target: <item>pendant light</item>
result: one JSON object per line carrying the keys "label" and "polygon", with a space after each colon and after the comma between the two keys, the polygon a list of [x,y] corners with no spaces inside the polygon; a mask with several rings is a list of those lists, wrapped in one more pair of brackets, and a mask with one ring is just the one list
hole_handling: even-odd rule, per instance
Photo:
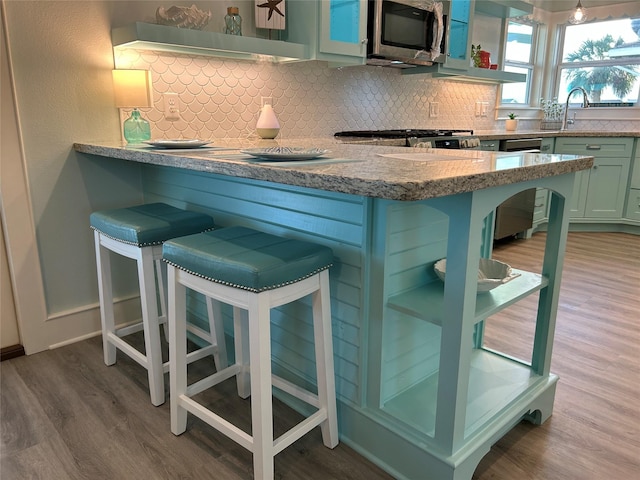
{"label": "pendant light", "polygon": [[576,7],[569,17],[569,23],[576,25],[584,23],[587,18],[587,14],[586,10],[582,5],[580,0],[578,0]]}

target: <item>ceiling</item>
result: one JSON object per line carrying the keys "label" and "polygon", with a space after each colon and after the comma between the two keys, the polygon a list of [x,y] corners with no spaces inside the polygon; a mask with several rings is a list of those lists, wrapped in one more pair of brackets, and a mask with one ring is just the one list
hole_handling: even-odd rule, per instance
{"label": "ceiling", "polygon": [[[541,9],[553,12],[564,11],[570,10],[574,8],[578,0],[530,0],[528,2]],[[583,6],[587,9],[591,7],[595,7],[625,3],[633,3],[638,0],[581,0]]]}

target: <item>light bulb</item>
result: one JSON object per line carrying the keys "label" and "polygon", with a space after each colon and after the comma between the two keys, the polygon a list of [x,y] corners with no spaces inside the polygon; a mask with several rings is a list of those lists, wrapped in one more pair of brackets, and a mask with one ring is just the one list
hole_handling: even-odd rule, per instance
{"label": "light bulb", "polygon": [[582,5],[580,0],[578,2],[575,9],[572,13],[569,18],[569,23],[574,24],[574,25],[583,23],[587,18],[587,14],[586,10]]}

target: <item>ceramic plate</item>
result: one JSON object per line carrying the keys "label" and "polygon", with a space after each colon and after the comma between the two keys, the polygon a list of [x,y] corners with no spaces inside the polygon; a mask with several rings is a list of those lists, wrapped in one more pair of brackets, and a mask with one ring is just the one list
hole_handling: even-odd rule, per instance
{"label": "ceramic plate", "polygon": [[211,143],[211,141],[202,140],[196,139],[158,139],[154,140],[150,140],[145,142],[147,144],[157,148],[170,148],[175,149],[194,148],[198,148],[207,145]]}
{"label": "ceramic plate", "polygon": [[258,158],[269,160],[287,160],[291,161],[300,160],[308,160],[317,158],[331,152],[328,150],[317,148],[287,147],[272,147],[268,148],[253,148],[241,150],[242,153],[251,155]]}

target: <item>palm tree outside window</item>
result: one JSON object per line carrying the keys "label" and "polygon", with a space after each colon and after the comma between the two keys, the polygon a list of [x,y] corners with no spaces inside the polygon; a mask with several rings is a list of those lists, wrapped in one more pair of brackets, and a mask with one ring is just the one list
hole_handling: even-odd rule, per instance
{"label": "palm tree outside window", "polygon": [[[572,88],[582,87],[587,91],[592,106],[639,106],[640,84],[640,19],[627,18],[565,26],[562,42],[562,58],[558,70],[558,101],[562,103],[566,101],[567,94]],[[581,102],[581,98],[577,95],[570,100],[575,105]]]}

